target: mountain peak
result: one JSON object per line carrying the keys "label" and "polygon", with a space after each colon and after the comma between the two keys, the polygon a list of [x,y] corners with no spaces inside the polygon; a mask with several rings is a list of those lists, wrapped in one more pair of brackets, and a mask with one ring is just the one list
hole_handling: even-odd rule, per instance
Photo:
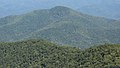
{"label": "mountain peak", "polygon": [[52,8],[51,9],[51,10],[58,9],[66,10],[70,10],[70,8],[62,6],[56,6]]}
{"label": "mountain peak", "polygon": [[55,7],[50,9],[50,11],[53,15],[57,15],[57,17],[60,17],[71,14],[71,10],[72,12],[73,10],[67,7],[61,6],[57,6]]}

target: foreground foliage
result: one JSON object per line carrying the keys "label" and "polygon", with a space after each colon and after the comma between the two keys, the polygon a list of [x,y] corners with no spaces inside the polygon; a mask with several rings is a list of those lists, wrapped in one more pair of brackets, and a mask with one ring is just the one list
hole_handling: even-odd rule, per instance
{"label": "foreground foliage", "polygon": [[106,44],[101,46],[96,47],[92,47],[88,49],[85,50],[81,50],[77,48],[64,46],[60,46],[43,40],[30,40],[21,42],[5,43],[0,43],[0,68],[108,68],[112,66],[120,66],[120,49],[120,45],[110,45]]}

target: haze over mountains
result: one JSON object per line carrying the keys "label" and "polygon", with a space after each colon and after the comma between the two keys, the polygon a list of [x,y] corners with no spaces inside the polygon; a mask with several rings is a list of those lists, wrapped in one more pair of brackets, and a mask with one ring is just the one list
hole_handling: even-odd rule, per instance
{"label": "haze over mountains", "polygon": [[120,4],[120,0],[0,0],[0,68],[119,68],[120,66],[120,12],[120,8],[119,10]]}
{"label": "haze over mountains", "polygon": [[3,42],[10,41],[18,41],[28,39],[43,39],[51,41],[59,44],[75,46],[76,47],[85,48],[89,47],[93,45],[105,43],[120,43],[120,21],[98,17],[96,17],[84,14],[66,7],[61,6],[57,6],[55,7],[50,9],[36,10],[29,13],[20,15],[13,16],[9,16],[0,19],[0,41],[5,41]]}
{"label": "haze over mountains", "polygon": [[60,5],[65,6],[72,7],[70,8],[75,9],[81,12],[86,13],[92,15],[105,17],[110,18],[116,19],[120,19],[120,13],[119,15],[120,9],[119,10],[120,4],[120,0],[18,0],[20,1],[16,0],[0,0],[0,17],[2,17],[10,15],[22,14],[24,13],[38,9],[49,8]]}
{"label": "haze over mountains", "polygon": [[85,6],[82,7],[78,9],[80,11],[84,13],[90,14],[91,15],[104,17],[109,18],[116,19],[120,19],[120,13],[119,15],[120,9],[120,0],[113,0],[115,1],[109,0],[110,1],[106,0],[103,0],[105,1],[101,0],[101,2],[97,4],[92,4]]}

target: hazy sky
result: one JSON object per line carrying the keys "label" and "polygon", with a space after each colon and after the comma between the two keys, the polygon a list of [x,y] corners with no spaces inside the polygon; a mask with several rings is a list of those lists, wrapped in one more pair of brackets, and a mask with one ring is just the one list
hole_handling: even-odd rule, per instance
{"label": "hazy sky", "polygon": [[5,8],[9,7],[7,8],[11,7],[10,8],[14,7],[21,8],[22,6],[22,8],[26,7],[30,8],[28,7],[35,8],[48,8],[59,5],[68,6],[68,7],[77,8],[88,5],[95,4],[102,4],[106,3],[104,4],[111,3],[119,3],[120,5],[120,0],[0,0],[0,8],[3,7],[7,7]]}
{"label": "hazy sky", "polygon": [[76,7],[77,8],[85,5],[96,4],[104,2],[102,3],[106,2],[105,3],[117,2],[120,1],[120,0],[0,0],[0,8],[1,6],[5,6],[8,7],[6,6],[7,4],[9,8],[9,6],[18,6],[18,8],[21,6],[25,7],[26,6],[33,6],[42,5],[38,7],[43,8],[44,8],[47,7],[45,8],[50,7],[58,5],[61,5],[73,7],[75,8]]}
{"label": "hazy sky", "polygon": [[3,16],[14,14],[17,14],[26,12],[38,9],[51,8],[55,6],[64,6],[69,7],[74,9],[78,9],[82,7],[92,5],[97,5],[95,4],[102,6],[102,7],[107,6],[105,5],[103,6],[103,4],[111,4],[109,5],[113,4],[112,5],[116,4],[120,4],[120,0],[0,0],[0,17]]}

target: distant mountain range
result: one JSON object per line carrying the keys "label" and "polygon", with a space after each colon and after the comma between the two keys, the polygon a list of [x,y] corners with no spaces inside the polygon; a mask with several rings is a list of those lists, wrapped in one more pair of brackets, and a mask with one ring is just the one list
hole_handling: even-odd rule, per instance
{"label": "distant mountain range", "polygon": [[93,4],[81,7],[78,9],[79,11],[90,15],[99,16],[113,19],[120,19],[120,12],[119,14],[120,10],[120,1],[117,0],[113,2],[112,1],[110,2],[108,1],[107,3],[107,0],[103,0],[105,1],[101,1],[101,3],[97,4]]}
{"label": "distant mountain range", "polygon": [[119,10],[120,4],[120,0],[33,0],[35,1],[31,0],[0,0],[0,17],[3,17],[11,15],[16,15],[25,13],[31,11],[38,9],[48,8],[52,8],[51,7],[60,5],[70,7],[73,9],[75,9],[83,13],[91,15],[100,16],[108,18],[116,19],[120,19],[120,13],[119,15],[120,9]]}
{"label": "distant mountain range", "polygon": [[92,16],[81,13],[66,7],[61,6],[57,6],[55,7],[50,9],[36,10],[29,13],[24,14],[20,15],[12,16],[8,16],[0,19],[0,41],[7,42],[24,40],[25,39],[43,39],[58,43],[58,44],[69,45],[82,48],[86,48],[91,46],[93,45],[105,43],[120,43],[120,21],[115,20],[111,19],[107,19],[105,18]]}

